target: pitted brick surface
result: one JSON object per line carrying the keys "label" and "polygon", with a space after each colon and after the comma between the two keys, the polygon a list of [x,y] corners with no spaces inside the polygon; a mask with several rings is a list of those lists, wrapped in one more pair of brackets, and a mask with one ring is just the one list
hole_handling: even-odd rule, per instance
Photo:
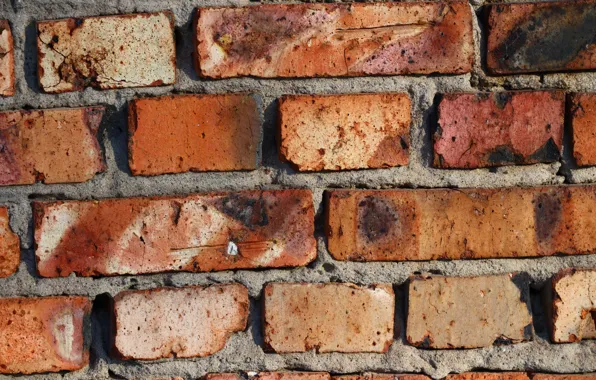
{"label": "pitted brick surface", "polygon": [[0,20],[0,96],[13,96],[15,91],[15,75],[14,70],[15,66],[14,57],[14,44],[11,27],[7,20]]}
{"label": "pitted brick surface", "polygon": [[20,261],[20,238],[10,229],[9,220],[8,208],[0,206],[0,278],[4,278],[13,274],[17,271]]}

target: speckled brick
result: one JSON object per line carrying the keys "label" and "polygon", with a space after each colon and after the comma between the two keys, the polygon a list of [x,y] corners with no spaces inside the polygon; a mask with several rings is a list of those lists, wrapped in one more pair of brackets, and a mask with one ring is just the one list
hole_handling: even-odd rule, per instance
{"label": "speckled brick", "polygon": [[328,352],[342,352],[346,353],[363,352],[387,352],[393,340],[395,297],[391,284],[381,284],[365,287],[347,283],[308,284],[303,283],[271,283],[264,288],[264,324],[265,344],[267,348],[278,353],[303,352],[314,350],[321,353]]}
{"label": "speckled brick", "polygon": [[487,347],[496,344],[512,344],[531,340],[533,335],[532,318],[529,307],[529,291],[528,284],[512,275],[476,277],[465,278],[436,276],[426,278],[416,277],[410,279],[408,294],[407,339],[410,344],[423,348],[443,349]]}
{"label": "speckled brick", "polygon": [[0,152],[0,185],[21,185],[42,182],[47,184],[60,183],[86,182],[105,169],[102,153],[96,136],[104,111],[103,107],[89,107],[87,108],[72,108],[37,110],[28,110],[0,112],[0,144],[3,148]]}
{"label": "speckled brick", "polygon": [[350,375],[344,375],[332,376],[331,380],[430,380],[429,376],[417,374],[401,374],[379,373],[362,373],[364,374]]}
{"label": "speckled brick", "polygon": [[131,198],[94,201],[38,202],[34,204],[35,233],[37,265],[40,275],[46,277],[68,276],[72,273],[84,276],[152,273],[166,271],[189,271],[196,272],[237,269],[290,267],[306,265],[316,257],[316,243],[314,237],[314,211],[312,195],[309,190],[276,190],[270,191],[248,191],[232,193],[214,193],[181,197]]}
{"label": "speckled brick", "polygon": [[56,93],[81,90],[89,86],[103,89],[154,86],[174,84],[176,80],[176,64],[174,34],[174,16],[170,11],[163,12],[67,19],[37,22],[38,44],[38,74],[42,90],[49,93]]}
{"label": "speckled brick", "polygon": [[449,4],[437,3],[312,4],[273,4],[235,8],[200,8],[195,21],[197,35],[195,59],[199,74],[205,77],[220,78],[240,76],[275,77],[313,77],[444,73],[459,74],[471,71],[474,49],[471,8],[467,2],[453,2]]}
{"label": "speckled brick", "polygon": [[13,274],[17,271],[20,261],[20,238],[10,229],[9,220],[8,208],[0,206],[0,278],[4,278]]}
{"label": "speckled brick", "polygon": [[193,171],[215,171],[254,170],[257,166],[257,154],[261,137],[259,113],[255,99],[249,95],[225,94],[227,95],[187,95],[140,99],[132,101],[129,108],[129,163],[133,175],[152,175]]}
{"label": "speckled brick", "polygon": [[488,16],[487,65],[490,72],[496,74],[584,70],[596,69],[596,42],[593,37],[596,32],[596,0],[579,0],[563,2],[545,2],[518,4],[497,4],[489,7]]}
{"label": "speckled brick", "polygon": [[596,249],[596,236],[591,231],[596,228],[596,221],[593,216],[596,211],[596,186],[557,186],[550,187],[489,189],[371,190],[335,190],[327,193],[327,222],[328,248],[336,260],[381,261],[533,257],[560,254],[568,255],[593,253]]}
{"label": "speckled brick", "polygon": [[81,297],[47,297],[45,298],[10,298],[0,299],[0,373],[9,374],[27,374],[43,372],[53,372],[77,370],[87,365],[89,360],[88,344],[90,343],[90,329],[87,325],[92,303],[87,298]]}
{"label": "speckled brick", "polygon": [[0,96],[13,96],[15,92],[14,53],[14,43],[11,29],[7,20],[0,20]]}
{"label": "speckled brick", "polygon": [[448,375],[444,380],[529,380],[528,374],[521,372],[471,372],[469,373],[465,373]]}
{"label": "speckled brick", "polygon": [[227,284],[204,287],[164,288],[139,291],[126,291],[117,295],[114,300],[115,320],[115,328],[114,347],[121,358],[128,359],[154,360],[162,358],[175,357],[179,358],[202,357],[214,354],[222,349],[231,335],[246,328],[249,304],[247,288],[239,284]]}
{"label": "speckled brick", "polygon": [[573,94],[570,98],[570,115],[572,128],[573,144],[573,155],[578,166],[591,166],[596,165],[596,94]]}
{"label": "speckled brick", "polygon": [[472,94],[445,94],[439,106],[439,120],[434,142],[435,166],[441,168],[473,168],[520,164],[547,163],[558,161],[561,156],[563,140],[565,105],[565,94],[561,92],[523,92],[480,93]]}
{"label": "speckled brick", "polygon": [[299,170],[307,171],[376,168],[391,167],[408,164],[409,150],[409,137],[411,117],[411,102],[408,94],[351,94],[347,95],[300,95],[284,96],[279,103],[281,136],[280,141],[280,154],[282,159],[289,162]]}

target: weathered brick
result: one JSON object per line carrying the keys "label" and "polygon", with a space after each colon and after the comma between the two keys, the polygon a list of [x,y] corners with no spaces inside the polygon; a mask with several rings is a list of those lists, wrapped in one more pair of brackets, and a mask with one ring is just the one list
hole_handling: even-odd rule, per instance
{"label": "weathered brick", "polygon": [[546,256],[556,254],[587,254],[596,251],[596,236],[591,231],[596,228],[596,221],[593,216],[596,211],[596,186],[561,186],[552,187],[488,189],[376,190],[337,190],[328,192],[327,229],[329,250],[336,260],[376,261],[455,259]]}
{"label": "weathered brick", "polygon": [[7,20],[0,20],[0,96],[13,96],[15,91],[14,57],[14,43],[11,29]]}
{"label": "weathered brick", "polygon": [[10,229],[9,221],[8,208],[0,206],[0,278],[5,278],[15,273],[18,268],[20,260],[20,238]]}
{"label": "weathered brick", "polygon": [[314,212],[312,196],[310,190],[281,190],[277,191],[253,191],[191,195],[184,197],[132,198],[92,201],[34,202],[36,254],[39,274],[45,277],[67,276],[72,273],[84,276],[102,275],[134,274],[184,270],[193,272],[270,267],[288,267],[305,265],[316,257],[316,243],[314,237]]}
{"label": "weathered brick", "polygon": [[596,69],[596,43],[593,38],[596,33],[596,0],[579,0],[578,1],[529,3],[521,4],[498,4],[490,7],[488,18],[487,65],[490,72],[496,74],[532,72],[541,72]]}
{"label": "weathered brick", "polygon": [[138,99],[131,102],[129,112],[129,163],[133,175],[152,175],[193,171],[215,171],[252,170],[257,168],[257,155],[260,139],[260,118],[255,99],[249,95],[226,94],[228,95],[189,95],[154,98]]}
{"label": "weathered brick", "polygon": [[521,372],[501,372],[497,373],[493,372],[471,372],[469,373],[465,373],[448,375],[444,380],[529,380],[528,374]]}
{"label": "weathered brick", "polygon": [[377,373],[364,373],[357,375],[347,375],[333,376],[331,380],[430,380],[429,376],[417,374],[399,374]]}
{"label": "weathered brick", "polygon": [[483,93],[471,94],[445,94],[439,106],[439,120],[434,144],[435,166],[443,168],[474,168],[518,164],[548,163],[558,161],[561,155],[563,139],[565,104],[565,94],[561,92],[524,92]]}
{"label": "weathered brick", "polygon": [[299,170],[316,171],[390,167],[408,164],[409,136],[411,116],[411,102],[408,94],[359,94],[357,95],[310,95],[286,96],[281,99],[279,105],[281,122],[280,154],[283,160],[289,161]]}
{"label": "weathered brick", "polygon": [[136,359],[151,360],[170,357],[186,358],[207,356],[219,351],[224,347],[229,337],[234,333],[245,329],[247,323],[249,302],[247,288],[239,284],[228,284],[206,287],[164,288],[139,291],[126,291],[117,295],[114,300],[115,320],[115,328],[114,347],[120,357],[127,359]]}
{"label": "weathered brick", "polygon": [[104,170],[105,166],[97,137],[97,133],[104,111],[103,107],[88,107],[86,108],[74,108],[12,111],[0,112],[0,146],[4,146],[0,153],[0,185],[32,184],[36,182],[42,182],[47,184],[56,183],[85,182]]}
{"label": "weathered brick", "polygon": [[88,348],[90,333],[87,325],[92,303],[85,297],[48,297],[46,298],[10,298],[0,299],[0,373],[9,374],[21,373],[26,374],[41,372],[53,372],[77,370],[87,365],[89,358]]}
{"label": "weathered brick", "polygon": [[42,90],[49,93],[77,91],[89,86],[102,89],[153,86],[174,84],[176,80],[174,29],[174,16],[170,11],[163,12],[67,19],[37,22],[38,42],[38,74]]}
{"label": "weathered brick", "polygon": [[418,347],[439,349],[454,348],[469,348],[484,347],[496,344],[508,344],[531,340],[533,335],[532,318],[529,309],[529,289],[527,283],[512,275],[502,275],[498,276],[474,277],[446,277],[440,276],[425,278],[415,277],[410,280],[408,298],[407,337],[408,342]]}
{"label": "weathered brick", "polygon": [[309,284],[303,283],[273,283],[266,286],[264,292],[264,321],[265,343],[268,348],[279,353],[314,351],[319,352],[386,352],[393,341],[393,333],[395,296],[390,284],[382,284],[365,287],[347,283]]}
{"label": "weathered brick", "polygon": [[575,342],[584,339],[596,339],[596,329],[594,316],[592,313],[596,311],[596,270],[587,270],[565,269],[552,278],[552,310],[550,310],[551,318],[551,335],[553,342],[559,343],[568,342]]}
{"label": "weathered brick", "polygon": [[570,106],[571,110],[570,114],[571,120],[573,139],[573,155],[578,166],[587,166],[596,165],[596,94],[575,94],[570,97]]}
{"label": "weathered brick", "polygon": [[232,8],[203,8],[198,10],[195,22],[197,35],[195,63],[199,74],[206,77],[220,78],[239,76],[276,77],[307,77],[443,73],[456,74],[470,72],[472,67],[474,46],[471,9],[467,2],[451,2],[450,4],[434,3],[317,4],[279,4]]}
{"label": "weathered brick", "polygon": [[596,380],[596,374],[558,374],[560,375],[554,374],[533,374],[531,377],[532,380]]}
{"label": "weathered brick", "polygon": [[[251,380],[328,380],[331,378],[329,373],[323,372],[261,372],[257,373],[249,373],[247,377]],[[204,380],[242,380],[246,378],[235,373],[219,373],[217,374],[209,374],[205,375]]]}

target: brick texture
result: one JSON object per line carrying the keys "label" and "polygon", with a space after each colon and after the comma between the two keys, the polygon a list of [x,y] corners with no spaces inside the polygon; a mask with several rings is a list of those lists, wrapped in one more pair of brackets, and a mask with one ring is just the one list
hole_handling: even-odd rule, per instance
{"label": "brick texture", "polygon": [[596,380],[596,374],[563,374],[559,375],[555,374],[533,374],[531,377],[532,380]]}
{"label": "brick texture", "polygon": [[314,210],[311,192],[307,190],[281,190],[277,191],[250,191],[234,193],[215,193],[174,198],[136,198],[96,201],[42,202],[35,203],[35,230],[36,252],[39,274],[45,277],[67,276],[73,272],[83,276],[102,275],[134,274],[181,270],[194,272],[249,268],[304,266],[316,257],[316,245],[314,237]]}
{"label": "brick texture", "polygon": [[596,94],[575,94],[570,97],[570,116],[572,128],[573,144],[573,155],[578,166],[589,166],[596,165]]}
{"label": "brick texture", "polygon": [[196,23],[197,42],[196,51],[196,65],[200,76],[218,78],[250,75],[260,77],[306,77],[445,73],[453,74],[470,72],[473,60],[473,48],[472,11],[467,2],[453,2],[448,5],[439,3],[320,4],[280,4],[233,8],[203,8],[198,11]]}
{"label": "brick texture", "polygon": [[533,339],[532,317],[529,308],[529,287],[518,279],[508,275],[495,276],[464,278],[438,276],[427,278],[415,277],[410,280],[408,297],[407,338],[409,343],[419,347],[444,349],[453,348],[470,348],[485,347],[495,344],[511,344]]}
{"label": "brick texture", "polygon": [[393,333],[395,298],[391,285],[385,284],[364,287],[346,283],[313,284],[299,283],[273,283],[266,286],[264,292],[264,323],[265,345],[272,350],[279,353],[314,351],[319,352],[386,352],[393,341]]}
{"label": "brick texture", "polygon": [[291,163],[299,170],[313,171],[393,167],[408,164],[411,103],[408,94],[360,94],[356,95],[330,95],[326,96],[314,95],[285,96],[279,102],[281,131],[280,148],[281,158]]}
{"label": "brick texture", "polygon": [[9,220],[8,208],[0,206],[0,278],[5,278],[15,273],[18,268],[20,260],[20,238],[10,229]]}
{"label": "brick texture", "polygon": [[66,19],[54,21],[37,22],[38,42],[38,72],[41,88],[47,93],[56,93],[80,90],[88,86],[104,89],[166,85],[176,83],[175,61],[174,22],[172,12],[161,12],[140,14]]}
{"label": "brick texture", "polygon": [[257,168],[257,153],[261,136],[259,112],[255,100],[249,95],[191,95],[138,99],[131,102],[129,110],[129,164],[133,175],[152,175],[193,171],[213,171],[252,170]]}
{"label": "brick texture", "polygon": [[377,373],[362,373],[364,374],[351,375],[347,375],[333,376],[331,380],[431,380],[428,376],[424,375],[414,374],[399,374]]}
{"label": "brick texture", "polygon": [[12,33],[9,23],[5,20],[0,20],[0,96],[13,96],[15,92],[15,79],[14,68],[15,64],[14,59],[14,45]]}
{"label": "brick texture", "polygon": [[448,94],[443,97],[439,107],[439,120],[434,144],[435,166],[442,168],[473,168],[519,164],[548,163],[558,161],[561,155],[563,139],[565,104],[565,94],[561,92],[499,92],[501,93]]}
{"label": "brick texture", "polygon": [[9,374],[19,373],[24,374],[43,372],[53,372],[77,370],[87,365],[89,358],[88,348],[90,331],[85,325],[91,309],[91,302],[85,297],[48,297],[46,298],[12,298],[0,299],[0,373]]}
{"label": "brick texture", "polygon": [[207,356],[221,350],[230,336],[234,333],[245,329],[248,316],[248,290],[240,284],[230,284],[205,287],[165,288],[141,291],[126,291],[116,296],[114,301],[115,319],[115,327],[114,348],[123,359],[142,359],[146,360],[173,357],[182,358]]}
{"label": "brick texture", "polygon": [[472,372],[468,373],[456,374],[448,375],[444,380],[528,380],[530,379],[526,373],[520,372],[504,372],[500,373],[492,372]]}
{"label": "brick texture", "polygon": [[41,182],[48,184],[57,183],[83,182],[89,180],[105,169],[102,153],[96,136],[104,111],[103,107],[89,107],[87,108],[72,108],[37,110],[31,111],[25,110],[0,112],[0,181],[0,185],[20,185]]}

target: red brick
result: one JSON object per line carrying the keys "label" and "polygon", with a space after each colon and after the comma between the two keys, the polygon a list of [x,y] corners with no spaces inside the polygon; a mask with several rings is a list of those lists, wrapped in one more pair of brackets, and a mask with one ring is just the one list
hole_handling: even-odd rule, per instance
{"label": "red brick", "polygon": [[6,207],[0,207],[0,278],[8,277],[16,272],[18,268],[20,260],[20,238],[10,229],[8,210]]}
{"label": "red brick", "polygon": [[531,377],[532,380],[596,380],[596,374],[563,374],[559,375],[551,374],[533,374]]}
{"label": "red brick", "polygon": [[472,373],[467,373],[448,375],[444,380],[529,380],[528,374],[521,372],[502,372],[498,373],[484,372],[470,372]]}
{"label": "red brick", "polygon": [[430,380],[429,376],[417,374],[399,374],[377,373],[364,373],[359,375],[347,375],[333,376],[331,380]]}
{"label": "red brick", "polygon": [[415,277],[410,280],[408,297],[407,340],[411,344],[419,347],[441,349],[486,347],[495,344],[506,344],[517,343],[532,339],[532,317],[529,310],[529,286],[512,275],[494,276],[462,278],[440,276],[427,278]]}
{"label": "red brick", "polygon": [[499,92],[501,93],[446,94],[440,103],[438,129],[435,135],[434,149],[435,155],[435,166],[442,168],[473,168],[520,164],[547,163],[558,161],[561,155],[563,139],[565,104],[565,94],[561,92]]}
{"label": "red brick", "polygon": [[379,190],[337,190],[328,192],[327,220],[328,248],[336,260],[383,261],[455,259],[547,256],[557,254],[588,254],[596,251],[596,236],[591,231],[596,228],[596,221],[593,216],[596,211],[596,186],[562,186],[556,187],[486,189]]}
{"label": "red brick", "polygon": [[303,283],[272,283],[265,286],[264,317],[265,343],[267,347],[278,353],[303,352],[314,350],[318,352],[386,352],[393,341],[393,332],[395,297],[391,284],[382,284],[365,287],[347,283],[309,284]]}
{"label": "red brick", "polygon": [[233,193],[214,193],[181,197],[131,198],[94,201],[38,202],[34,204],[36,253],[40,275],[46,277],[67,276],[72,273],[84,276],[150,273],[177,270],[196,272],[269,267],[289,267],[306,265],[316,257],[316,242],[314,238],[314,212],[312,196],[310,190],[280,190],[276,191],[249,191]]}
{"label": "red brick", "polygon": [[408,94],[359,94],[355,95],[303,95],[285,96],[280,101],[281,131],[280,152],[282,159],[291,163],[299,170],[313,171],[322,170],[336,170],[391,167],[408,164],[409,137],[411,117],[411,102]]}
{"label": "red brick", "polygon": [[273,77],[308,77],[444,73],[455,74],[471,72],[474,46],[472,23],[472,10],[467,2],[452,2],[448,4],[432,3],[320,4],[278,4],[233,8],[203,8],[198,10],[195,22],[197,35],[196,50],[196,64],[199,74],[206,77],[219,78],[242,76]]}
{"label": "red brick", "polygon": [[174,38],[174,16],[170,11],[165,12],[65,19],[53,21],[37,22],[38,44],[38,74],[42,90],[49,93],[56,93],[81,90],[86,87],[91,86],[102,89],[167,85],[176,83],[175,45]]}
{"label": "red brick", "polygon": [[165,288],[137,291],[126,291],[117,295],[114,300],[115,318],[115,328],[114,347],[121,358],[128,359],[136,359],[151,360],[172,357],[183,358],[208,356],[222,350],[231,334],[246,329],[249,303],[247,288],[239,284],[229,284],[206,287]]}
{"label": "red brick", "polygon": [[573,134],[573,155],[578,166],[587,166],[596,165],[596,94],[575,94],[570,97],[571,109],[571,122]]}
{"label": "red brick", "polygon": [[4,148],[0,153],[0,185],[32,184],[36,182],[42,182],[47,184],[56,183],[85,182],[104,170],[105,166],[99,144],[96,136],[104,111],[103,107],[89,107],[87,108],[65,108],[28,111],[28,110],[0,112],[0,143]]}
{"label": "red brick", "polygon": [[138,99],[131,102],[129,112],[129,163],[133,175],[152,175],[193,171],[213,171],[254,170],[257,166],[257,153],[261,136],[259,112],[254,98],[249,95],[191,95]]}
{"label": "red brick", "polygon": [[596,69],[596,44],[593,38],[596,29],[594,21],[596,17],[596,0],[578,0],[563,2],[547,2],[516,4],[497,4],[489,7],[488,25],[489,31],[487,43],[487,65],[490,72],[496,74],[583,70]]}
{"label": "red brick", "polygon": [[14,43],[11,29],[7,20],[0,20],[0,96],[13,96],[15,92],[14,56]]}
{"label": "red brick", "polygon": [[69,371],[81,369],[88,364],[89,357],[88,348],[88,340],[90,332],[86,326],[92,303],[85,297],[47,297],[45,298],[10,298],[0,299],[0,373],[8,374]]}

